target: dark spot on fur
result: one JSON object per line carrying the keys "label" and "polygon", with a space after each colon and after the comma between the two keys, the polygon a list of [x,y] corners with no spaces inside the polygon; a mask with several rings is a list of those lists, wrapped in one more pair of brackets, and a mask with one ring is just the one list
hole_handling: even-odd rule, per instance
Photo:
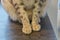
{"label": "dark spot on fur", "polygon": [[16,6],[18,4],[16,3],[13,5]]}
{"label": "dark spot on fur", "polygon": [[23,18],[23,16],[20,16],[20,18]]}
{"label": "dark spot on fur", "polygon": [[41,8],[43,6],[40,2],[39,5]]}
{"label": "dark spot on fur", "polygon": [[34,9],[36,7],[34,6],[31,8]]}
{"label": "dark spot on fur", "polygon": [[16,12],[19,14],[20,14],[20,12]]}
{"label": "dark spot on fur", "polygon": [[35,0],[35,3],[37,3],[37,0]]}
{"label": "dark spot on fur", "polygon": [[45,2],[47,0],[41,0],[39,1]]}
{"label": "dark spot on fur", "polygon": [[40,14],[40,11],[37,12]]}
{"label": "dark spot on fur", "polygon": [[20,5],[24,5],[23,1],[21,4],[20,2]]}
{"label": "dark spot on fur", "polygon": [[24,8],[25,12],[27,9],[25,6]]}
{"label": "dark spot on fur", "polygon": [[30,25],[32,21],[33,20],[30,20]]}
{"label": "dark spot on fur", "polygon": [[14,5],[14,7],[16,10],[17,11],[20,7],[19,8],[16,2]]}
{"label": "dark spot on fur", "polygon": [[10,0],[10,1],[13,6],[13,0]]}
{"label": "dark spot on fur", "polygon": [[17,12],[19,8],[20,10],[20,7],[17,7],[16,10]]}

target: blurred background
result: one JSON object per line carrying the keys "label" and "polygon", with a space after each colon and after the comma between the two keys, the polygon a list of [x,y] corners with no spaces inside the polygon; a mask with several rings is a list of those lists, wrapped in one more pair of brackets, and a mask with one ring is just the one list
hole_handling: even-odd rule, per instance
{"label": "blurred background", "polygon": [[60,0],[58,0],[58,15],[57,20],[58,32],[58,40],[60,40]]}

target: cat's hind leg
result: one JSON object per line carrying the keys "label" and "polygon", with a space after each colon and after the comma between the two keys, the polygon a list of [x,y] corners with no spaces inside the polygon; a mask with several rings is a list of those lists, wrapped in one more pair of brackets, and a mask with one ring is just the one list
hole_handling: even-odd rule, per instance
{"label": "cat's hind leg", "polygon": [[4,8],[7,12],[10,17],[11,20],[16,21],[17,21],[17,17],[15,8],[13,6],[9,1],[10,0],[1,0],[1,3]]}

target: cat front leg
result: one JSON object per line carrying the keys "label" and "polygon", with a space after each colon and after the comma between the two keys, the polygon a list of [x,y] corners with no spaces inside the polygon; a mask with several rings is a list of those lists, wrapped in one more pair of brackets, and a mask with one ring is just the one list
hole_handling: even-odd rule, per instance
{"label": "cat front leg", "polygon": [[41,25],[39,23],[39,18],[40,20],[38,12],[41,11],[39,9],[41,8],[38,6],[38,2],[37,4],[36,2],[35,7],[33,11],[32,22],[32,27],[33,31],[39,31],[41,29]]}
{"label": "cat front leg", "polygon": [[19,17],[21,20],[23,25],[22,32],[26,34],[30,34],[32,31],[32,30],[28,17],[27,13],[24,9],[24,7],[20,5],[20,9],[17,11],[19,11],[18,14],[20,11]]}

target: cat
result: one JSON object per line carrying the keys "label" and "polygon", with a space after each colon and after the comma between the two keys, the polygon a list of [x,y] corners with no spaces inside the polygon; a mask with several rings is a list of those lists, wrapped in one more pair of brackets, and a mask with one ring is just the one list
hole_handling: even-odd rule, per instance
{"label": "cat", "polygon": [[[22,32],[26,34],[28,34],[32,33],[32,29],[34,31],[38,31],[41,30],[41,25],[39,24],[40,20],[40,19],[44,13],[44,10],[46,13],[46,8],[48,0],[1,0],[1,3],[6,11],[8,12],[8,14],[13,21],[18,21],[23,24]],[[30,22],[31,20],[31,24]]]}

